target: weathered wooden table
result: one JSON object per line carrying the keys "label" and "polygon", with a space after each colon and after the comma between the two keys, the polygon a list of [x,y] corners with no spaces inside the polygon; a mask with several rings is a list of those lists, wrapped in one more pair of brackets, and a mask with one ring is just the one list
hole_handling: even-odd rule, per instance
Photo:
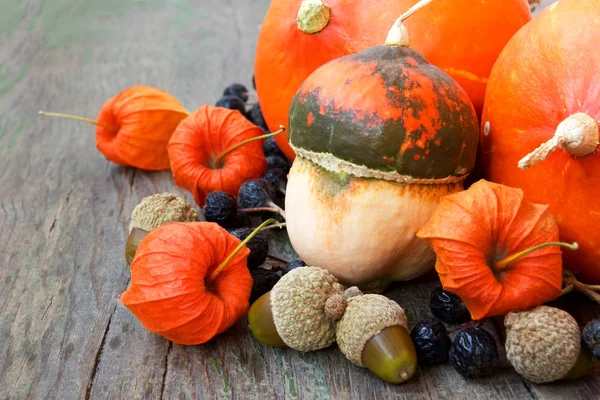
{"label": "weathered wooden table", "polygon": [[[164,190],[192,198],[174,184],[169,172],[149,173],[110,164],[95,149],[93,127],[67,120],[42,119],[37,110],[63,111],[93,118],[105,100],[132,84],[151,84],[173,93],[190,109],[217,101],[223,87],[236,80],[250,85],[256,37],[269,0],[155,0],[139,1],[107,0],[0,0],[0,399],[42,398],[61,399],[84,398],[222,398],[267,399],[274,398],[359,399],[378,398],[600,399],[600,373],[596,364],[593,378],[538,386],[522,380],[504,360],[493,376],[479,380],[465,381],[449,364],[420,370],[410,382],[397,386],[386,384],[347,361],[335,347],[309,354],[267,348],[251,338],[244,320],[206,345],[181,347],[147,331],[118,300],[130,280],[123,253],[130,213],[141,198]],[[388,294],[407,310],[411,325],[428,315],[427,299],[436,279],[398,285]],[[570,298],[579,300],[583,318],[590,318],[589,302],[573,293]],[[492,321],[485,325],[497,335],[502,333]]]}

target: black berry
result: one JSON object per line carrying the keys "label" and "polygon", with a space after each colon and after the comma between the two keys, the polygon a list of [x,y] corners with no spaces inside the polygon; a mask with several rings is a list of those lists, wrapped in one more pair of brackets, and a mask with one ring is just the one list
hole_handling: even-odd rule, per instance
{"label": "black berry", "polygon": [[224,93],[223,91],[223,96],[235,96],[241,99],[244,103],[248,101],[248,92],[247,88],[243,85],[238,83],[234,83],[225,88]]}
{"label": "black berry", "polygon": [[250,272],[254,281],[250,297],[250,301],[251,305],[255,301],[260,297],[271,290],[275,284],[279,281],[280,277],[275,271],[263,269],[264,268],[258,268]]}
{"label": "black berry", "polygon": [[469,312],[465,305],[459,296],[444,290],[440,286],[439,288],[434,289],[430,298],[430,308],[433,316],[447,323],[463,323],[472,319]]}
{"label": "black berry", "polygon": [[237,203],[235,197],[223,192],[216,191],[208,194],[206,198],[205,205],[203,210],[206,221],[211,222],[215,222],[225,228],[233,227],[237,225]]}
{"label": "black berry", "polygon": [[302,260],[293,260],[281,268],[282,274],[283,275],[284,275],[296,268],[302,267],[306,266],[306,263]]}
{"label": "black berry", "polygon": [[[246,245],[250,251],[247,261],[248,268],[251,270],[257,268],[264,263],[269,252],[269,245],[267,236],[264,232],[260,232],[252,238]],[[234,236],[243,241],[255,230],[251,228],[240,228],[229,232]]]}
{"label": "black berry", "polygon": [[263,152],[266,157],[273,155],[284,157],[284,155],[273,137],[268,137],[265,141],[263,145]]}
{"label": "black berry", "polygon": [[235,96],[224,96],[216,102],[215,106],[234,110],[238,110],[241,114],[245,116],[246,111],[245,110],[245,106],[243,101],[239,97]]}
{"label": "black berry", "polygon": [[267,165],[267,169],[272,169],[277,168],[282,169],[287,172],[288,171],[289,171],[291,167],[291,163],[284,157],[277,155],[270,155],[266,156]]}
{"label": "black berry", "polygon": [[274,168],[265,172],[261,178],[262,179],[268,182],[277,189],[285,188],[287,183],[287,172],[280,168]]}
{"label": "black berry", "polygon": [[584,328],[582,334],[582,339],[583,345],[595,358],[600,360],[600,319],[596,319],[589,322]]}
{"label": "black berry", "polygon": [[498,361],[499,357],[497,345],[492,335],[483,328],[477,326],[467,328],[459,332],[452,342],[449,354],[449,359],[454,368],[463,376],[467,378],[477,378],[491,375]]}
{"label": "black berry", "polygon": [[251,122],[261,128],[268,133],[269,129],[264,119],[259,103],[255,103],[246,114],[246,118]]}
{"label": "black berry", "polygon": [[239,209],[255,208],[260,207],[270,207],[271,197],[273,189],[267,182],[261,179],[256,179],[254,180],[249,180],[243,183],[239,190],[237,200]]}
{"label": "black berry", "polygon": [[418,362],[427,365],[441,364],[448,361],[451,342],[445,325],[439,320],[435,318],[431,318],[419,322],[413,328],[411,332],[411,336],[413,340],[417,354]]}

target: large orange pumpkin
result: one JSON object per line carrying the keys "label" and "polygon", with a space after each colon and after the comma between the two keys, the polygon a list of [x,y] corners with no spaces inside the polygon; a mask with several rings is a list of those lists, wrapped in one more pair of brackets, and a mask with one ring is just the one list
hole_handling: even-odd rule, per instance
{"label": "large orange pumpkin", "polygon": [[550,6],[516,34],[503,51],[493,69],[488,86],[482,119],[481,149],[483,163],[487,179],[523,189],[527,200],[548,205],[558,224],[561,240],[579,242],[580,248],[575,252],[565,252],[563,256],[565,268],[581,272],[581,279],[593,282],[600,282],[600,164],[600,155],[596,152],[600,114],[600,54],[597,50],[600,27],[600,2],[596,0],[563,0]]}
{"label": "large orange pumpkin", "polygon": [[[320,66],[333,59],[358,52],[383,42],[392,23],[401,14],[415,4],[417,0],[323,0],[273,0],[263,22],[258,40],[254,70],[257,92],[265,119],[271,130],[277,130],[281,124],[287,127],[289,107],[296,92],[303,81]],[[532,17],[526,0],[436,0],[413,16],[405,24],[411,34],[411,47],[421,53],[431,63],[442,69],[460,83],[469,95],[479,116],[482,106],[488,75],[499,53],[514,33]],[[295,156],[285,133],[275,138],[287,157],[293,160]]]}

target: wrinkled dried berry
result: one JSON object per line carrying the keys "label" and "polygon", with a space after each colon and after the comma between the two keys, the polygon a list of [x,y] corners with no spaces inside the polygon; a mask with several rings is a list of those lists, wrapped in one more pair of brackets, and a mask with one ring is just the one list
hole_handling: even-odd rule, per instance
{"label": "wrinkled dried berry", "polygon": [[462,375],[467,378],[477,378],[491,375],[498,361],[499,357],[497,345],[492,335],[483,328],[477,326],[467,328],[459,332],[452,342],[449,354],[449,359],[454,368]]}
{"label": "wrinkled dried berry", "polygon": [[444,290],[440,286],[439,288],[434,289],[430,298],[430,308],[433,316],[447,323],[463,323],[472,319],[469,312],[465,305],[459,296]]}
{"label": "wrinkled dried berry", "polygon": [[251,274],[254,281],[250,297],[250,304],[254,303],[257,299],[266,293],[270,291],[279,280],[280,276],[274,271],[261,268],[256,269],[251,271]]}
{"label": "wrinkled dried berry", "polygon": [[221,226],[227,228],[233,227],[237,225],[237,203],[235,197],[223,192],[218,191],[207,194],[205,205],[203,210],[206,221],[211,222],[215,222]]}
{"label": "wrinkled dried berry", "polygon": [[223,91],[223,96],[235,96],[241,99],[244,103],[248,101],[248,92],[247,88],[243,85],[238,83],[234,83],[225,88],[224,93]]}
{"label": "wrinkled dried berry", "polygon": [[255,103],[246,114],[246,118],[251,122],[261,128],[266,132],[270,131],[264,119],[261,108],[259,103]]}
{"label": "wrinkled dried berry", "polygon": [[260,207],[270,207],[271,197],[273,190],[272,186],[262,179],[256,179],[254,180],[249,180],[243,183],[238,192],[237,200],[239,209],[255,208]]}
{"label": "wrinkled dried berry", "polygon": [[600,319],[596,319],[589,322],[584,328],[582,334],[582,341],[584,346],[593,356],[595,358],[600,360]]}
{"label": "wrinkled dried berry", "polygon": [[215,106],[234,110],[238,110],[241,114],[245,116],[246,112],[244,103],[239,97],[235,96],[224,96],[216,102]]}
{"label": "wrinkled dried berry", "polygon": [[265,172],[261,178],[262,179],[268,182],[281,192],[280,188],[281,189],[285,189],[287,182],[287,172],[280,168],[274,168]]}
{"label": "wrinkled dried berry", "polygon": [[306,263],[302,260],[293,260],[281,268],[282,275],[286,274],[294,269],[301,267],[305,267]]}
{"label": "wrinkled dried berry", "polygon": [[412,329],[411,334],[417,353],[418,361],[420,364],[429,365],[441,364],[448,361],[451,342],[445,325],[439,320],[435,318],[430,318],[417,323]]}
{"label": "wrinkled dried berry", "polygon": [[283,153],[277,144],[274,138],[272,137],[268,137],[265,141],[263,145],[263,152],[266,157],[273,155],[279,156],[283,158],[284,157],[285,157]]}
{"label": "wrinkled dried berry", "polygon": [[[248,268],[251,270],[257,268],[264,263],[269,252],[268,236],[263,232],[258,232],[246,245],[250,251],[247,261]],[[245,239],[255,230],[251,228],[240,228],[229,232],[234,236],[243,241]]]}
{"label": "wrinkled dried berry", "polygon": [[272,169],[277,168],[282,169],[287,172],[289,171],[291,167],[291,163],[284,157],[277,155],[268,155],[270,156],[266,156],[267,165],[267,169]]}

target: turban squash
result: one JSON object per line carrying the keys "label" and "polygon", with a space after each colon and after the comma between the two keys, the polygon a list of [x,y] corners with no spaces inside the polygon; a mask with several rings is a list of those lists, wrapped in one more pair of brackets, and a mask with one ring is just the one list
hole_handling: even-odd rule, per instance
{"label": "turban squash", "polygon": [[565,268],[580,272],[580,279],[589,283],[600,283],[600,214],[597,210],[600,203],[600,155],[597,151],[600,114],[600,76],[597,71],[600,64],[600,54],[597,50],[598,34],[600,30],[600,2],[593,0],[561,0],[542,11],[535,19],[516,34],[503,51],[492,71],[486,95],[481,127],[482,160],[487,180],[521,188],[529,201],[548,205],[558,224],[561,240],[580,244],[578,252],[566,252],[563,256]]}
{"label": "turban squash", "polygon": [[[394,20],[402,13],[415,4],[417,0],[273,0],[262,24],[258,40],[254,67],[256,87],[265,120],[272,131],[288,124],[288,114],[293,97],[303,81],[320,66],[336,58],[359,52],[382,42]],[[499,53],[514,33],[532,18],[527,2],[523,0],[437,0],[418,12],[405,24],[411,33],[411,47],[420,52],[428,61],[442,69],[460,83],[469,95],[478,113],[480,113],[489,73]],[[286,133],[274,138],[289,159],[293,160],[295,154],[287,142]]]}

